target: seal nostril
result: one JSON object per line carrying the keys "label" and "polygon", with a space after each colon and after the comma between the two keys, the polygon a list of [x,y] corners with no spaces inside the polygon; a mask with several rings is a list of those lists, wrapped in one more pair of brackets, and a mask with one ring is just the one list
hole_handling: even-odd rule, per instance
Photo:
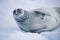
{"label": "seal nostril", "polygon": [[22,13],[22,9],[17,9],[18,14],[19,13]]}
{"label": "seal nostril", "polygon": [[13,12],[14,15],[19,15],[17,14],[22,13],[22,9],[15,9]]}
{"label": "seal nostril", "polygon": [[15,11],[14,9],[13,14],[16,14],[16,10]]}

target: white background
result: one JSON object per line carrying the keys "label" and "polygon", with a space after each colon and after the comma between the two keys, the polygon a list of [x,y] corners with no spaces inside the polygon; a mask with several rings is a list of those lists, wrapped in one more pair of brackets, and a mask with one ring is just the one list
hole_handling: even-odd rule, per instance
{"label": "white background", "polygon": [[60,28],[59,28],[56,30],[51,32],[47,32],[39,34],[25,33],[21,33],[19,28],[16,23],[13,17],[13,13],[12,15],[14,9],[17,8],[22,8],[26,10],[31,10],[36,8],[47,7],[60,7],[60,0],[0,0],[0,40],[46,40],[44,39],[48,40],[46,39],[53,40],[60,40],[59,36],[60,38],[60,29],[59,31]]}

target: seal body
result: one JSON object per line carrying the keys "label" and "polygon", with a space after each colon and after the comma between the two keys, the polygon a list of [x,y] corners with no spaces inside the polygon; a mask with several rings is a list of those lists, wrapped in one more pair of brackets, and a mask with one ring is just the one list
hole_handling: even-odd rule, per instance
{"label": "seal body", "polygon": [[30,11],[28,11],[21,9],[15,9],[13,12],[14,19],[15,19],[18,25],[23,31],[28,32],[39,33],[45,31],[50,31],[56,29],[59,23],[59,13],[55,10],[57,9],[51,8],[38,8]]}

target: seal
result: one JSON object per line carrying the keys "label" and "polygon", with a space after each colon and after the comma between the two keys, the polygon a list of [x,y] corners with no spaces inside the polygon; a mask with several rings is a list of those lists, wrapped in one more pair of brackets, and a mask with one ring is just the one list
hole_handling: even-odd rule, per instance
{"label": "seal", "polygon": [[57,28],[60,22],[59,19],[60,21],[59,16],[59,14],[57,10],[54,8],[38,8],[30,11],[24,10],[20,8],[16,9],[13,11],[14,20],[15,19],[17,23],[21,30],[22,30],[26,32],[38,33],[47,31],[51,31]]}

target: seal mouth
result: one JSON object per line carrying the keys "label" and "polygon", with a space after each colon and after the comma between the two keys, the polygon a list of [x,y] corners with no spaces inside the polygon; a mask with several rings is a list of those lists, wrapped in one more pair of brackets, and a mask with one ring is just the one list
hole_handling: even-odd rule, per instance
{"label": "seal mouth", "polygon": [[21,20],[17,19],[17,22],[22,22],[24,20]]}
{"label": "seal mouth", "polygon": [[17,22],[20,22],[20,20],[17,20]]}

